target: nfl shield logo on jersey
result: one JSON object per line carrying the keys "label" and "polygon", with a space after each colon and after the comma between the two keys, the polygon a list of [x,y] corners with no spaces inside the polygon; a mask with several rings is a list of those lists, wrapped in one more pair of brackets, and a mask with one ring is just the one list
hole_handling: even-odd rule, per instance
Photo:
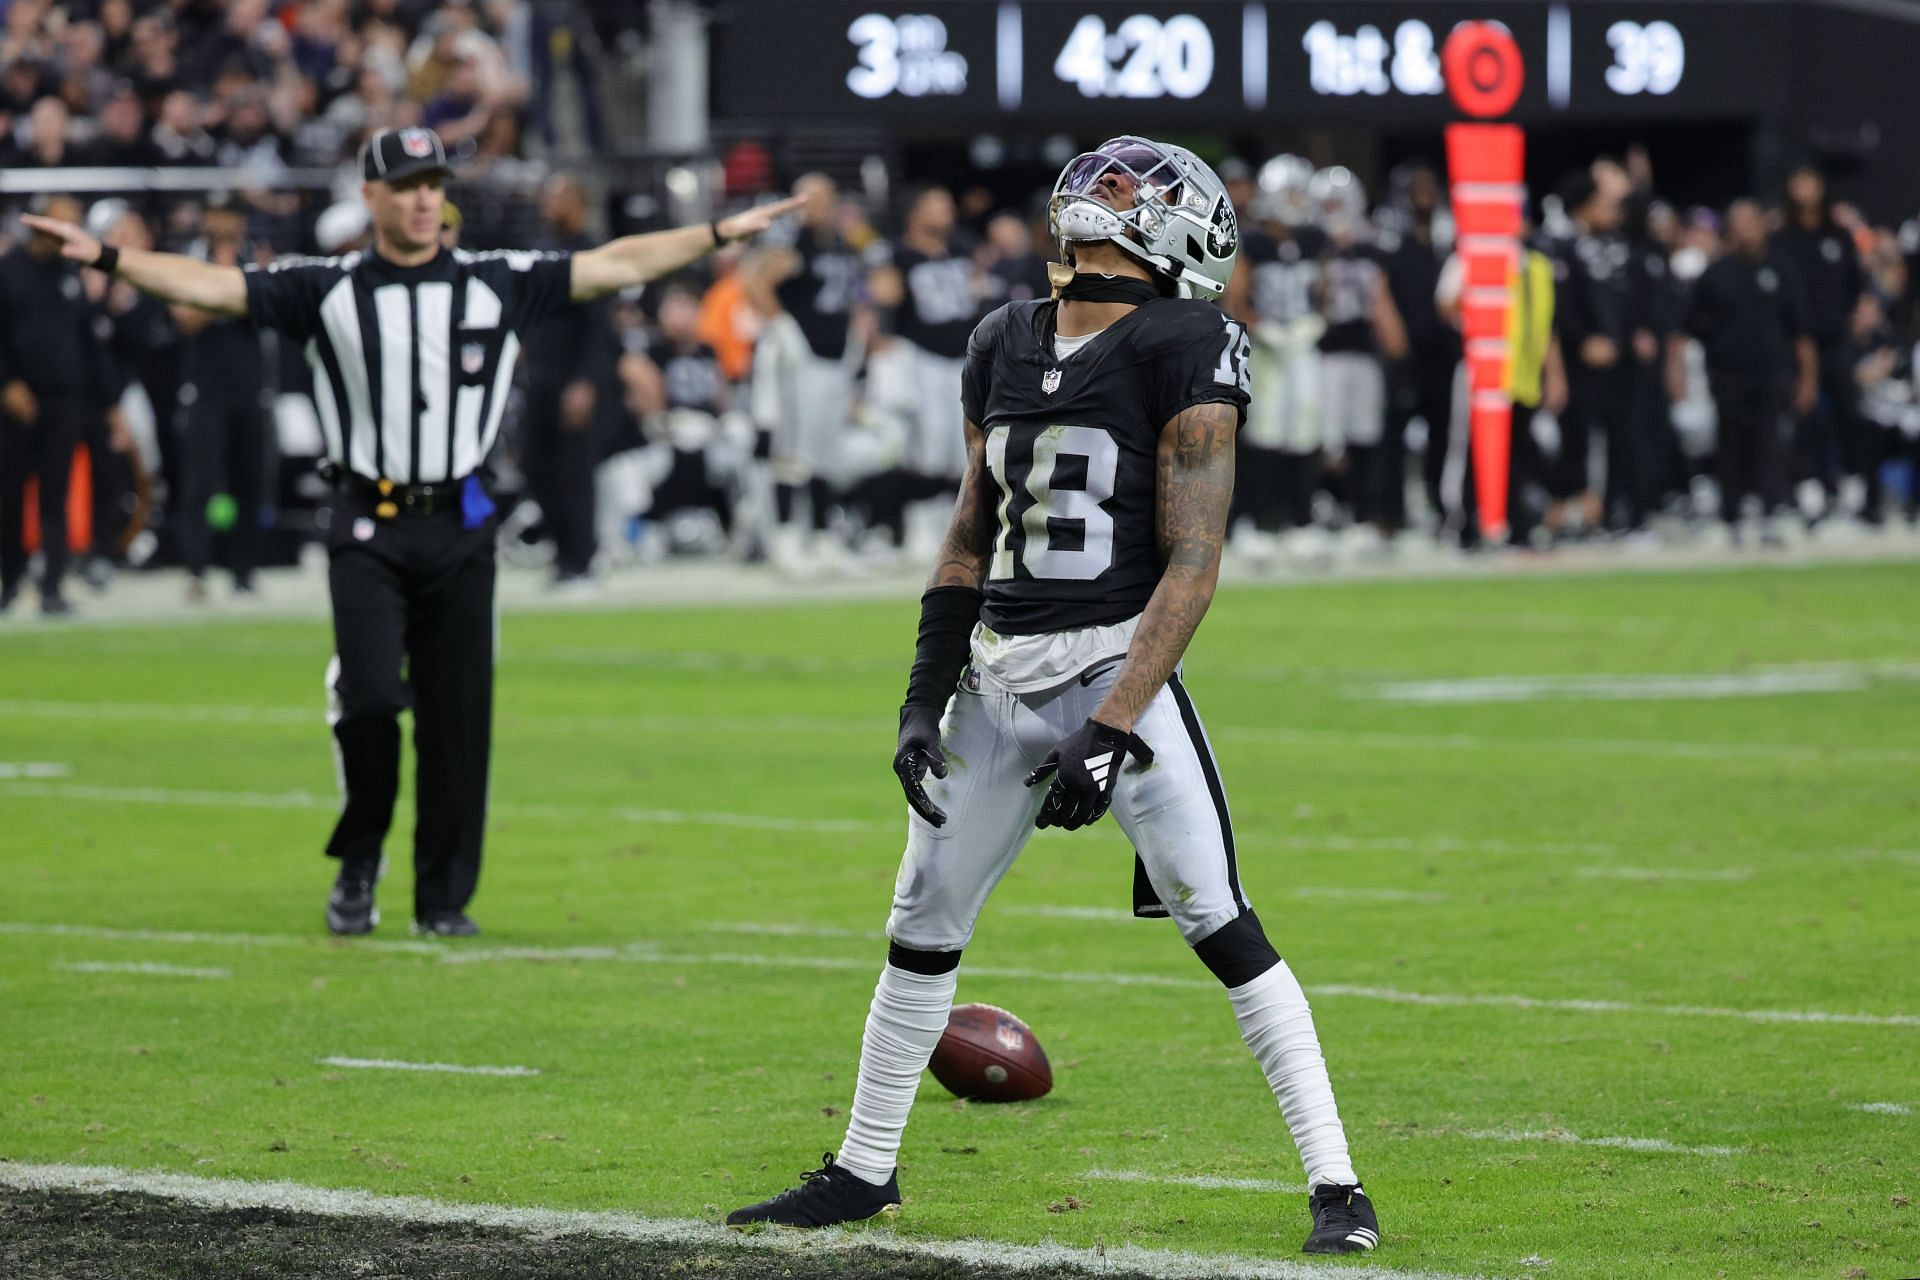
{"label": "nfl shield logo on jersey", "polygon": [[432,154],[432,139],[425,129],[414,127],[402,129],[400,137],[402,148],[407,155],[417,158],[422,158]]}
{"label": "nfl shield logo on jersey", "polygon": [[1052,369],[1045,372],[1042,379],[1042,386],[1043,392],[1050,395],[1055,392],[1060,384],[1062,375],[1060,370]]}
{"label": "nfl shield logo on jersey", "polygon": [[461,353],[461,367],[466,374],[471,375],[479,373],[484,366],[485,352],[484,345],[475,341],[463,345]]}

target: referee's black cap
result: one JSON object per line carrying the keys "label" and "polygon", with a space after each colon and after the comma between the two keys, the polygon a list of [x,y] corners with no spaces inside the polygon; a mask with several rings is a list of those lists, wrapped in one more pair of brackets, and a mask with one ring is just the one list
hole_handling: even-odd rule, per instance
{"label": "referee's black cap", "polygon": [[364,181],[396,182],[430,171],[450,174],[451,170],[442,141],[432,129],[411,127],[381,129],[362,147],[361,160]]}

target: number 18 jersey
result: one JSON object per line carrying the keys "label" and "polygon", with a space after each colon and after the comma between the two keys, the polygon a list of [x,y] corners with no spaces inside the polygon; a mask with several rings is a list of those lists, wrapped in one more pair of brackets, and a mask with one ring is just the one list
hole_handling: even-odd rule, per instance
{"label": "number 18 jersey", "polygon": [[1164,570],[1156,528],[1157,449],[1162,429],[1176,414],[1199,403],[1234,404],[1243,422],[1248,401],[1248,340],[1243,328],[1208,301],[1159,298],[1133,309],[1064,360],[1054,356],[1057,303],[1040,299],[1010,303],[983,319],[969,341],[962,382],[964,412],[986,435],[986,474],[981,480],[997,521],[984,590],[983,624],[1002,635],[1032,635],[1122,622],[1141,613]]}

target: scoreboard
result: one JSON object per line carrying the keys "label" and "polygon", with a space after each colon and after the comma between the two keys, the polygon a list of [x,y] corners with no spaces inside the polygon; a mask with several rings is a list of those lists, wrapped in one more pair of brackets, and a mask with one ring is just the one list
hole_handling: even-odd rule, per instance
{"label": "scoreboard", "polygon": [[1525,59],[1525,84],[1513,117],[1518,120],[1743,119],[1780,113],[1789,105],[1792,6],[1770,0],[1667,0],[1663,3],[1454,3],[1450,0],[1194,0],[1165,4],[1124,0],[730,0],[712,77],[715,117],[886,123],[963,131],[1112,122],[1114,105],[1129,104],[1128,121],[1234,131],[1272,121],[1370,125],[1427,125],[1453,118],[1440,70],[1440,49],[1455,24],[1473,19],[1508,27]]}

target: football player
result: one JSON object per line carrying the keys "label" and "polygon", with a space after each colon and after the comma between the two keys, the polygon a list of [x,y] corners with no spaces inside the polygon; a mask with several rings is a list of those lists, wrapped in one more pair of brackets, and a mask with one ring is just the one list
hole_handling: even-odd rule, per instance
{"label": "football player", "polygon": [[955,200],[945,188],[930,185],[914,192],[907,201],[904,232],[896,245],[880,246],[870,284],[874,303],[891,311],[894,339],[903,343],[915,393],[903,466],[906,501],[907,548],[916,555],[930,555],[939,543],[943,523],[951,508],[966,458],[957,390],[970,334],[979,313],[974,264],[963,246],[955,243]]}
{"label": "football player", "polygon": [[770,299],[774,308],[755,346],[751,398],[757,422],[770,429],[777,523],[772,558],[784,568],[796,571],[823,554],[832,557],[828,515],[834,493],[826,477],[851,415],[855,372],[865,346],[855,335],[854,317],[863,271],[860,260],[838,230],[840,200],[837,185],[824,174],[804,174],[794,185],[794,194],[806,198],[790,245],[770,242],[785,260],[773,266],[778,278]]}
{"label": "football player", "polygon": [[1248,334],[1215,306],[1238,255],[1238,225],[1217,176],[1186,149],[1125,136],[1075,158],[1060,173],[1049,208],[1064,265],[1054,276],[1058,299],[1008,303],[973,332],[961,383],[968,457],[962,493],[926,591],[894,764],[912,812],[888,927],[889,953],[868,1012],[846,1141],[797,1187],[728,1215],[728,1225],[824,1226],[898,1212],[897,1152],[922,1073],[948,1022],[961,955],[985,900],[1037,827],[1083,828],[1112,810],[1136,850],[1135,914],[1171,917],[1203,963],[1218,977],[1287,1122],[1311,1184],[1309,1253],[1361,1252],[1378,1244],[1377,1219],[1354,1171],[1310,1011],[1299,983],[1269,942],[1242,892],[1225,794],[1200,719],[1178,673],[1183,655],[1214,594],[1233,483],[1234,438],[1248,404]]}

